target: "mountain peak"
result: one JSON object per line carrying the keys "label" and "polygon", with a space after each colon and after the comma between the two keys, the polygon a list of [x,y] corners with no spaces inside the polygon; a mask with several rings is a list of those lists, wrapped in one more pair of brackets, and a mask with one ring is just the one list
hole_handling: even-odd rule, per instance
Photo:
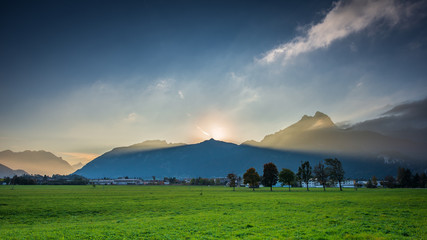
{"label": "mountain peak", "polygon": [[206,140],[200,143],[220,143],[223,141],[216,140],[213,138],[208,139],[210,140]]}
{"label": "mountain peak", "polygon": [[329,116],[321,112],[317,111],[314,115],[315,116],[310,116],[304,115],[301,119],[301,120],[296,123],[289,128],[304,130],[309,130],[327,128],[335,127],[335,125],[332,121]]}
{"label": "mountain peak", "polygon": [[121,153],[128,152],[143,151],[147,151],[160,149],[174,147],[185,145],[186,144],[180,143],[168,143],[164,140],[146,140],[146,141],[128,146],[126,147],[119,147],[115,148],[111,151],[108,153]]}
{"label": "mountain peak", "polygon": [[316,112],[314,116],[316,118],[320,118],[325,117],[330,118],[325,114],[321,112],[317,111]]}

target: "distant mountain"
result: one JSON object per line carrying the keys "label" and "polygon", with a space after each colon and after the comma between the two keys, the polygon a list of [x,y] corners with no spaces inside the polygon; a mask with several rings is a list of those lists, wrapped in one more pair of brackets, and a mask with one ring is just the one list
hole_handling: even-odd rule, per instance
{"label": "distant mountain", "polygon": [[15,169],[22,169],[31,174],[49,175],[58,174],[64,175],[69,174],[75,171],[71,165],[60,157],[58,157],[53,154],[49,152],[43,151],[34,151],[14,152],[7,150],[0,153],[0,163],[10,168]]}
{"label": "distant mountain", "polygon": [[72,166],[75,171],[76,170],[81,169],[84,165],[80,162],[76,164],[73,164]]}
{"label": "distant mountain", "polygon": [[300,121],[278,132],[267,136],[260,142],[248,141],[240,145],[218,141],[212,139],[201,143],[188,145],[180,144],[168,144],[164,141],[148,141],[127,147],[117,148],[98,157],[75,173],[89,178],[120,177],[124,176],[149,178],[153,176],[186,178],[195,177],[223,177],[232,172],[241,176],[248,168],[255,167],[261,175],[264,163],[273,162],[280,168],[290,168],[295,172],[302,161],[310,161],[313,165],[326,158],[335,157],[342,161],[347,177],[360,178],[369,178],[375,175],[380,178],[389,175],[395,175],[399,166],[405,167],[420,172],[427,170],[427,163],[424,158],[419,158],[417,154],[425,151],[423,146],[414,142],[384,135],[372,131],[338,128],[326,114],[317,111],[314,116],[303,116]]}
{"label": "distant mountain", "polygon": [[347,154],[361,156],[370,156],[394,152],[415,157],[419,156],[422,151],[425,151],[423,145],[410,141],[387,136],[371,131],[347,129],[339,129],[326,114],[317,111],[314,116],[303,116],[301,120],[287,128],[273,134],[266,136],[261,142],[252,141],[248,141],[242,144],[254,146],[284,150],[292,150],[310,152],[319,152],[333,154]]}
{"label": "distant mountain", "polygon": [[89,163],[74,173],[90,178],[100,178],[107,177],[112,178],[129,176],[130,177],[140,177],[148,179],[154,176],[159,178],[168,177],[186,178],[197,177],[224,177],[229,173],[233,172],[241,176],[249,167],[255,167],[261,175],[264,163],[271,162],[275,163],[279,169],[284,168],[290,168],[295,172],[302,161],[310,161],[313,165],[325,158],[332,157],[337,157],[342,161],[348,177],[352,177],[365,178],[374,175],[381,177],[390,174],[395,174],[398,166],[406,166],[407,163],[397,160],[389,159],[386,162],[383,157],[365,158],[337,155],[332,156],[324,153],[307,153],[292,151],[286,151],[262,148],[245,145],[239,145],[218,141],[212,139],[201,143],[147,151],[145,150],[122,153],[113,150],[100,156]]}
{"label": "distant mountain", "polygon": [[135,144],[130,146],[114,148],[110,153],[118,154],[135,152],[140,151],[146,151],[160,149],[161,149],[174,147],[186,145],[183,143],[167,143],[166,141],[162,140],[148,140],[141,143]]}
{"label": "distant mountain", "polygon": [[0,178],[5,177],[12,177],[16,175],[19,176],[27,174],[29,174],[22,170],[13,170],[10,168],[4,165],[0,164]]}
{"label": "distant mountain", "polygon": [[[348,126],[350,129],[357,130],[366,130],[378,132],[388,136],[392,136],[400,138],[409,139],[415,142],[418,142],[424,145],[424,149],[427,149],[427,98],[421,100],[412,102],[406,102],[395,106],[391,109],[381,114],[379,117],[361,122]],[[423,156],[427,155],[424,151]]]}

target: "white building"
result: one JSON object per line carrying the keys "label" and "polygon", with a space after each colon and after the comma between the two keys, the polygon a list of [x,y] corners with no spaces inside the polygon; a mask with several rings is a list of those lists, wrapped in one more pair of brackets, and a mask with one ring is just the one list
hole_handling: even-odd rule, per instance
{"label": "white building", "polygon": [[139,179],[115,179],[114,182],[115,185],[139,185],[143,184],[143,181]]}
{"label": "white building", "polygon": [[[341,186],[344,188],[354,188],[354,186],[355,180],[343,180],[345,181],[341,182]],[[336,183],[336,187],[339,187],[339,183]]]}
{"label": "white building", "polygon": [[114,184],[114,180],[106,179],[93,179],[89,181],[90,184],[103,185],[112,185]]}
{"label": "white building", "polygon": [[[311,188],[323,188],[323,187],[320,183],[316,181],[310,180],[308,183],[308,187]],[[304,182],[302,182],[302,187],[305,188],[307,187],[307,184]]]}
{"label": "white building", "polygon": [[142,180],[138,179],[93,179],[89,181],[90,184],[103,185],[138,185],[143,184]]}

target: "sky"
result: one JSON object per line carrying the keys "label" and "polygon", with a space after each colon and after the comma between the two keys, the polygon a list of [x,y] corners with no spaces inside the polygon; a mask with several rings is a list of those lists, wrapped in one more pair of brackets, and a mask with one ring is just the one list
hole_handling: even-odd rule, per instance
{"label": "sky", "polygon": [[2,0],[0,6],[0,150],[42,150],[50,151],[72,163],[86,161],[115,147],[129,145],[152,139],[159,139],[171,142],[195,143],[211,138],[238,143],[251,139],[259,141],[266,135],[280,130],[299,120],[304,115],[313,115],[317,110],[327,114],[338,124],[349,125],[377,118],[397,105],[419,101],[427,98],[427,3],[423,1],[363,0],[335,1],[211,1],[206,0],[158,1],[45,1]]}

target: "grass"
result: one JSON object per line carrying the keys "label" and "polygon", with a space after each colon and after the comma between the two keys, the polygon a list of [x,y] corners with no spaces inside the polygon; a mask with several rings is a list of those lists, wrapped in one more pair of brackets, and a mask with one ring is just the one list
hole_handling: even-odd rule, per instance
{"label": "grass", "polygon": [[237,188],[235,193],[227,187],[173,186],[98,186],[94,188],[90,186],[16,186],[12,191],[10,186],[0,186],[0,239],[239,239],[422,239],[427,239],[427,189],[359,189],[358,191],[347,189],[340,193],[337,189],[330,189],[326,192],[316,189],[306,193],[303,188],[292,192],[286,192],[281,188],[271,192],[267,189],[258,189],[254,192],[246,188]]}

